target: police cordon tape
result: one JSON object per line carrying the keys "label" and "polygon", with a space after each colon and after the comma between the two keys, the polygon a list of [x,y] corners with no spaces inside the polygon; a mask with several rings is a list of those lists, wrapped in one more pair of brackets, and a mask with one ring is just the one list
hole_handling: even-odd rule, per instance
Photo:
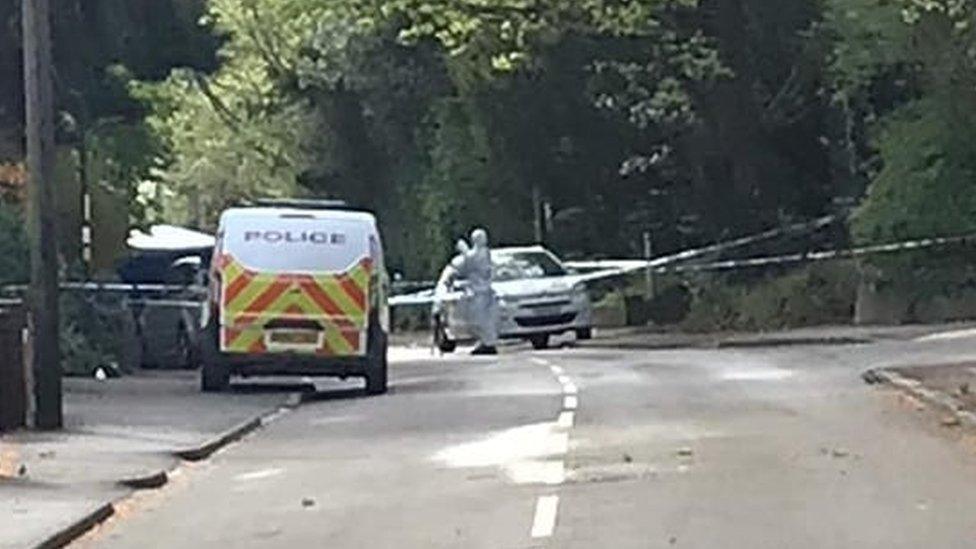
{"label": "police cordon tape", "polygon": [[[837,250],[824,250],[760,257],[733,259],[694,265],[672,266],[673,264],[745,246],[787,234],[818,230],[836,222],[839,218],[831,214],[809,222],[798,223],[764,232],[648,260],[606,260],[567,262],[572,267],[597,269],[601,272],[579,275],[584,279],[594,276],[598,278],[606,278],[650,270],[656,274],[663,274],[714,271],[852,258],[914,250],[920,250],[976,242],[976,233],[956,236],[926,238]],[[61,283],[60,289],[72,291],[120,293],[146,293],[163,294],[184,293],[200,298],[206,295],[207,287],[193,285],[189,286],[160,284],[137,284],[75,281]],[[199,307],[200,300],[183,300],[147,299],[127,299],[129,305],[148,305],[182,307]],[[395,290],[429,288],[433,285],[433,281],[397,281],[392,284]],[[0,294],[24,294],[28,289],[28,285],[8,285],[0,288]]]}
{"label": "police cordon tape", "polygon": [[[869,256],[930,249],[970,243],[976,243],[976,233],[956,236],[934,237],[844,249],[812,251],[770,256],[734,259],[691,265],[671,265],[679,256],[681,260],[702,255],[701,249],[684,252],[647,261],[627,260],[627,265],[614,268],[604,262],[602,271],[575,276],[581,282],[591,282],[650,271],[655,274],[675,274],[739,269],[844,259],[851,259]],[[433,290],[391,299],[391,305],[420,305],[429,304],[433,298]],[[727,250],[729,242],[708,247],[712,250]],[[750,242],[756,242],[750,236]]]}
{"label": "police cordon tape", "polygon": [[[80,281],[73,281],[69,282],[62,282],[58,289],[70,291],[81,291],[125,293],[134,292],[161,293],[187,293],[203,295],[207,292],[205,287],[190,285],[191,286],[159,284],[139,284],[104,282]],[[0,290],[3,294],[25,294],[29,289],[28,285],[15,285],[5,285]]]}
{"label": "police cordon tape", "polygon": [[[192,285],[188,286],[160,284],[142,284],[82,281],[75,281],[71,282],[62,282],[59,287],[61,290],[118,293],[126,293],[139,292],[163,294],[168,293],[188,293],[192,295],[202,296],[206,295],[208,289],[204,286]],[[391,284],[395,291],[428,288],[434,285],[435,281],[396,281]],[[14,284],[0,287],[0,293],[9,295],[23,294],[29,290],[29,286],[22,284]]]}
{"label": "police cordon tape", "polygon": [[[584,283],[627,275],[636,272],[644,272],[650,269],[662,268],[667,265],[699,258],[710,254],[723,252],[783,236],[813,232],[833,224],[844,218],[837,215],[828,215],[810,221],[791,224],[738,238],[647,260],[635,259],[566,262],[566,266],[582,272],[573,276],[576,281]],[[432,304],[435,299],[435,289],[429,284],[424,290],[404,295],[396,295],[390,299],[391,306],[419,306]]]}
{"label": "police cordon tape", "polygon": [[[586,283],[607,278],[611,278],[649,269],[661,268],[674,263],[681,262],[750,245],[782,236],[812,232],[819,230],[844,218],[837,215],[828,215],[810,221],[797,223],[764,231],[763,232],[676,253],[648,260],[637,259],[584,261],[566,262],[566,267],[585,272],[575,275],[576,280]],[[403,281],[404,288],[411,284],[416,289],[422,289],[418,292],[402,295],[396,295],[390,300],[391,306],[416,306],[430,304],[434,299],[434,283],[407,282]]]}
{"label": "police cordon tape", "polygon": [[728,270],[745,268],[842,259],[851,259],[869,256],[930,249],[976,242],[976,233],[964,235],[945,237],[937,237],[835,250],[826,250],[761,257],[734,259],[703,264],[668,267],[650,267],[655,274],[663,274]]}
{"label": "police cordon tape", "polygon": [[835,215],[828,215],[811,221],[796,223],[783,227],[768,230],[763,232],[709,245],[699,248],[691,249],[647,260],[635,259],[615,260],[577,261],[565,263],[570,267],[579,269],[610,270],[643,270],[690,260],[711,254],[723,252],[794,233],[804,233],[817,231],[836,222],[841,218]]}

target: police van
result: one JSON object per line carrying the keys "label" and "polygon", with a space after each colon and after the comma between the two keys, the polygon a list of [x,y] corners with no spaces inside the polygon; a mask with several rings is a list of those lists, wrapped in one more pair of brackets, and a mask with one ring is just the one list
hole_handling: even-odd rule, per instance
{"label": "police van", "polygon": [[383,248],[375,217],[369,213],[345,208],[341,203],[293,200],[260,203],[256,206],[229,209],[221,215],[210,273],[207,305],[203,307],[201,336],[202,390],[208,392],[225,390],[232,376],[305,376],[364,377],[367,394],[382,394],[387,390],[388,278],[384,267]]}

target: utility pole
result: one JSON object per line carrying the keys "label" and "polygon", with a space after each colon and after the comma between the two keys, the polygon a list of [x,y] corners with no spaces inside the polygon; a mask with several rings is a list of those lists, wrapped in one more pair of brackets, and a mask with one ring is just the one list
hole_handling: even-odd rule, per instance
{"label": "utility pole", "polygon": [[36,410],[35,427],[46,430],[59,429],[63,424],[61,372],[59,338],[58,268],[54,174],[55,169],[54,106],[52,75],[53,67],[49,0],[23,0],[21,5],[23,18],[26,133],[29,201],[28,220],[30,239],[31,285],[29,298],[31,342]]}

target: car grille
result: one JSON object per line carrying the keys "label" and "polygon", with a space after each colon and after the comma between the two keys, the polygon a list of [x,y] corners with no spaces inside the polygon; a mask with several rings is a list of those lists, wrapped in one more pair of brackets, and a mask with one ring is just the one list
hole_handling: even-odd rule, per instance
{"label": "car grille", "polygon": [[566,313],[565,314],[529,317],[519,317],[515,318],[516,323],[521,327],[540,327],[562,325],[572,323],[576,318],[578,313]]}
{"label": "car grille", "polygon": [[559,307],[568,306],[572,304],[572,302],[568,300],[560,300],[556,301],[548,301],[524,303],[519,306],[526,309],[536,309],[554,307]]}

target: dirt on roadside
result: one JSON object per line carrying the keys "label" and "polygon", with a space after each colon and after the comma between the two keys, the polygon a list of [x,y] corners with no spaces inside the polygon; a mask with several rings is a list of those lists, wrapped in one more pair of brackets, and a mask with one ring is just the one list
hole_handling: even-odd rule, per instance
{"label": "dirt on roadside", "polygon": [[941,392],[952,397],[961,404],[964,410],[976,412],[976,361],[959,363],[929,366],[891,368],[892,371],[902,376],[920,382],[924,388]]}

